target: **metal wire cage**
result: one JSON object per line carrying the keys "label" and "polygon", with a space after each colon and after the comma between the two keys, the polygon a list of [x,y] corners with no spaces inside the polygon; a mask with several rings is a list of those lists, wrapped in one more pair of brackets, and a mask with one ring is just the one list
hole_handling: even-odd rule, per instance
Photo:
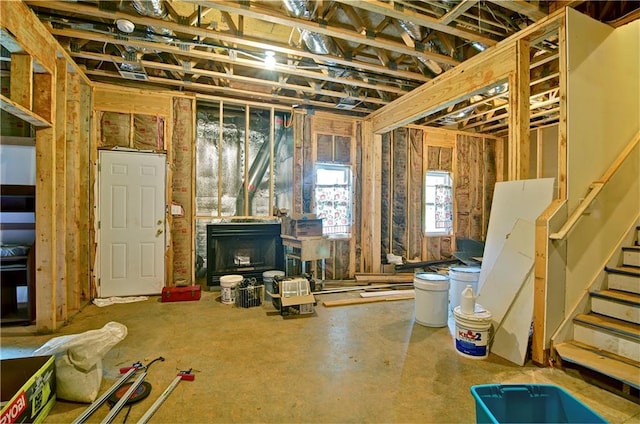
{"label": "metal wire cage", "polygon": [[235,305],[238,307],[248,308],[262,305],[264,298],[264,294],[265,292],[263,284],[252,284],[250,283],[246,285],[244,284],[238,284],[235,288]]}

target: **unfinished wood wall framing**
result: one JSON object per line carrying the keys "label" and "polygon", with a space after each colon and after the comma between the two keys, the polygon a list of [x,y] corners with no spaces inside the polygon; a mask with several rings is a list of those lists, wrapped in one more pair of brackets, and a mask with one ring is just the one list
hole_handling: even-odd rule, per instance
{"label": "unfinished wood wall framing", "polygon": [[[343,116],[324,113],[318,113],[309,116],[305,123],[305,154],[303,202],[309,205],[305,212],[315,212],[314,196],[315,170],[315,162],[346,164],[351,166],[353,177],[358,175],[356,124],[355,120]],[[331,238],[331,257],[325,261],[326,279],[341,279],[352,278],[356,270],[356,247],[360,229],[359,223],[360,210],[358,198],[357,185],[354,185],[354,196],[352,200],[352,211],[351,236],[347,238]]]}
{"label": "unfinished wood wall framing", "polygon": [[175,98],[173,102],[174,113],[172,141],[173,158],[171,165],[173,176],[171,187],[172,193],[172,202],[183,209],[182,216],[172,216],[171,238],[173,258],[171,262],[173,265],[172,282],[182,279],[190,284],[194,278],[194,259],[193,254],[194,236],[193,213],[194,215],[193,163],[195,163],[193,120],[195,115],[194,108],[194,100],[186,98]]}
{"label": "unfinished wood wall framing", "polygon": [[[424,139],[424,145],[422,163],[423,176],[429,170],[454,172],[456,156],[454,154],[456,143],[456,133],[449,131],[425,129],[423,137]],[[453,238],[450,236],[423,236],[422,255],[422,260],[439,260],[450,257],[454,249]],[[457,194],[457,187],[458,179],[454,174],[454,194]],[[454,232],[458,226],[457,219],[454,222]],[[423,191],[423,184],[424,180],[421,180],[420,190]],[[457,202],[454,202],[454,214],[457,209]],[[420,230],[422,234],[422,226]]]}
{"label": "unfinished wood wall framing", "polygon": [[[193,240],[194,236],[193,215],[193,172],[194,154],[193,150],[194,119],[193,98],[186,96],[176,96],[167,93],[128,89],[100,84],[94,88],[94,142],[91,149],[92,181],[96,182],[95,164],[97,163],[98,150],[102,148],[123,147],[141,150],[165,151],[169,166],[167,172],[166,202],[169,206],[174,199],[184,210],[184,216],[173,217],[168,209],[166,216],[166,230],[171,236],[167,241],[165,256],[166,286],[173,286],[178,278],[193,282],[194,275]],[[96,259],[96,244],[92,242],[91,266],[97,267]],[[98,289],[94,280],[92,292],[94,296]],[[92,210],[97,201],[92,194]],[[91,240],[96,240],[94,233]],[[94,216],[90,222],[95,222]]]}
{"label": "unfinished wood wall framing", "polygon": [[[481,241],[485,239],[494,185],[496,180],[495,138],[491,137],[423,127],[398,128],[382,136],[382,179],[380,188],[381,204],[382,261],[390,253],[414,260],[437,260],[450,258],[455,249],[455,237]],[[423,202],[424,180],[426,171],[447,171],[452,173],[454,186],[454,236],[426,236],[423,229]]]}

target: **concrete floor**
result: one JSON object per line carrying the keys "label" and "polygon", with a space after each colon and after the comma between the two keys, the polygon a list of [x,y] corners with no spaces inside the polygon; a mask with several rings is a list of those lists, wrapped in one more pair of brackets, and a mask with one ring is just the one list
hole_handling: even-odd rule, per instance
{"label": "concrete floor", "polygon": [[[111,320],[128,327],[128,336],[108,352],[103,360],[102,393],[116,381],[119,368],[140,361],[146,363],[161,355],[167,360],[151,365],[146,380],[154,387],[148,398],[132,406],[126,421],[137,421],[174,378],[177,371],[192,368],[196,376],[193,382],[181,382],[152,418],[151,423],[267,422],[282,423],[361,423],[365,422],[404,423],[475,423],[475,403],[470,391],[471,385],[501,383],[546,383],[560,385],[611,423],[640,422],[640,406],[587,383],[559,369],[516,366],[492,354],[485,360],[470,359],[457,354],[448,328],[429,328],[414,323],[414,300],[408,300],[328,308],[321,306],[320,301],[358,295],[354,293],[319,295],[316,316],[283,320],[269,304],[247,309],[220,303],[219,292],[204,292],[199,302],[160,303],[158,296],[142,302],[101,307],[89,305],[56,335],[73,334],[100,328]],[[33,335],[31,327],[2,327],[1,358],[25,356],[54,336]],[[70,423],[88,406],[59,400],[44,423]],[[87,422],[100,422],[109,411],[104,404]],[[123,423],[127,412],[125,407],[113,422]]]}

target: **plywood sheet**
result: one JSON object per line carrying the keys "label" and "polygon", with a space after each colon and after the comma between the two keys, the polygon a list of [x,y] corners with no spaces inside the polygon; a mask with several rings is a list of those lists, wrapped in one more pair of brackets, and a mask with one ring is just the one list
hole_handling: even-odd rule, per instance
{"label": "plywood sheet", "polygon": [[496,183],[483,258],[478,284],[478,291],[482,294],[482,287],[493,268],[506,240],[506,236],[510,233],[518,219],[534,222],[550,203],[553,197],[553,179],[548,178],[544,179],[521,180]]}

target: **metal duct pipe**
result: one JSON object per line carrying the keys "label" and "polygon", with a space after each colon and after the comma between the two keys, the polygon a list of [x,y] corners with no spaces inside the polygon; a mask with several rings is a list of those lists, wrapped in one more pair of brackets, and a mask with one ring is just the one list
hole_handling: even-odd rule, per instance
{"label": "metal duct pipe", "polygon": [[[298,29],[300,35],[308,50],[316,54],[330,54],[337,51],[334,41],[329,36],[302,29]],[[285,7],[290,15],[299,18],[310,20],[314,19],[316,15],[317,4],[315,1],[305,0],[282,0]]]}
{"label": "metal duct pipe", "polygon": [[[143,16],[147,16],[162,19],[167,19],[168,13],[163,0],[132,0],[131,2],[136,12]],[[147,26],[147,38],[166,43],[173,41],[175,35],[171,30],[152,26]]]}
{"label": "metal duct pipe", "polygon": [[[259,185],[262,181],[270,163],[270,142],[264,142],[261,146],[249,170],[248,179],[246,186],[248,189],[248,215],[252,215],[252,201],[255,195]],[[278,152],[279,147],[285,133],[286,129],[284,124],[285,116],[276,116],[274,126],[274,154]],[[236,200],[236,216],[244,216],[244,189],[245,185],[243,183]],[[248,156],[248,152],[244,153]]]}
{"label": "metal duct pipe", "polygon": [[309,20],[314,19],[317,7],[317,3],[309,0],[282,0],[285,7],[289,13],[293,16],[304,19]]}
{"label": "metal duct pipe", "polygon": [[132,0],[132,4],[134,8],[140,15],[160,18],[165,19],[167,15],[167,12],[163,2],[163,0]]}
{"label": "metal duct pipe", "polygon": [[414,40],[420,41],[424,38],[423,33],[421,26],[409,21],[399,20],[398,23],[403,30]]}
{"label": "metal duct pipe", "polygon": [[312,52],[316,54],[329,54],[336,51],[335,42],[328,36],[323,34],[317,33],[302,29],[299,29],[301,37],[308,49]]}

